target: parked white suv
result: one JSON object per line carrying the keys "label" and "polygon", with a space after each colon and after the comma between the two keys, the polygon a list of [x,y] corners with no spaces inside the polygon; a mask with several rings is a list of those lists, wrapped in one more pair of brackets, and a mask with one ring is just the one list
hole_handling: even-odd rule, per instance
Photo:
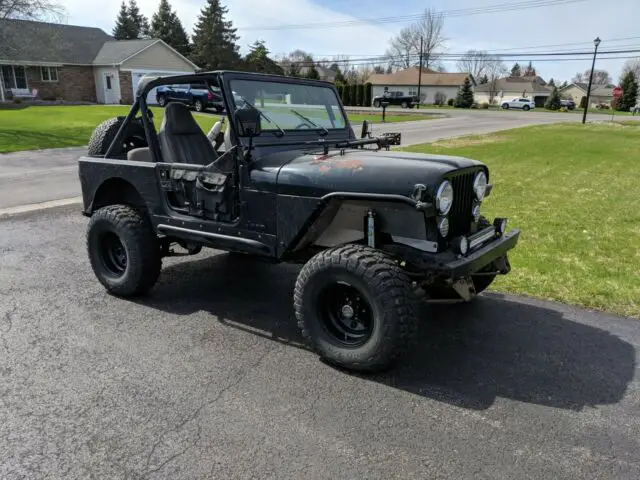
{"label": "parked white suv", "polygon": [[511,101],[506,101],[501,104],[503,109],[508,109],[512,108],[517,109],[521,109],[526,111],[535,108],[535,103],[532,99],[523,97],[513,98]]}

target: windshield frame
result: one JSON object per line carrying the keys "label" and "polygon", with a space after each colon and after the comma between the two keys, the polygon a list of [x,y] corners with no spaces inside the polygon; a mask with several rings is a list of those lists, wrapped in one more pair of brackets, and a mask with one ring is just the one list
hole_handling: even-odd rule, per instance
{"label": "windshield frame", "polygon": [[[221,82],[228,105],[233,107],[228,113],[231,124],[235,126],[235,114],[237,106],[235,100],[232,87],[232,82],[236,80],[260,82],[268,82],[278,84],[307,85],[311,87],[319,87],[329,89],[334,96],[336,101],[337,111],[344,119],[344,126],[338,127],[326,128],[332,137],[337,136],[341,138],[346,134],[348,137],[351,126],[348,115],[344,108],[337,90],[334,84],[326,81],[306,79],[276,75],[256,73],[230,72],[223,72],[221,75]],[[287,128],[281,127],[285,131],[288,138],[292,139],[299,136],[307,138],[308,136],[319,137],[317,128],[301,129]],[[270,129],[263,129],[263,135],[278,132],[278,128]]]}

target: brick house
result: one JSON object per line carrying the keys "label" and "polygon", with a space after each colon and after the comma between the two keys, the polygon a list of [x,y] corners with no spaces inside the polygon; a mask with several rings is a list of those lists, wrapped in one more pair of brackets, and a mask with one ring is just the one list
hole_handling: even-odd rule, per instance
{"label": "brick house", "polygon": [[35,89],[40,100],[61,100],[69,102],[91,102],[109,104],[132,103],[135,89],[140,78],[147,73],[162,75],[193,73],[198,67],[160,39],[149,39],[117,41],[100,29],[94,28],[21,20],[0,19],[0,100],[16,97],[31,97]]}

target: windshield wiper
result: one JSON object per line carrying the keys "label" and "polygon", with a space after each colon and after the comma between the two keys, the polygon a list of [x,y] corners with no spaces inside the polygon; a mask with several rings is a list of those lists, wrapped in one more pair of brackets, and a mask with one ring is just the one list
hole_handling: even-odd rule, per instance
{"label": "windshield wiper", "polygon": [[318,125],[302,114],[291,108],[291,112],[312,126],[318,129],[320,131],[318,132],[322,137],[326,136],[329,132],[324,126],[320,126]]}
{"label": "windshield wiper", "polygon": [[247,99],[240,95],[238,95],[249,107],[259,112],[260,115],[266,120],[270,123],[274,125],[279,131],[279,133],[273,133],[277,136],[281,137],[285,135],[285,131],[275,122],[269,118],[266,114],[246,100]]}

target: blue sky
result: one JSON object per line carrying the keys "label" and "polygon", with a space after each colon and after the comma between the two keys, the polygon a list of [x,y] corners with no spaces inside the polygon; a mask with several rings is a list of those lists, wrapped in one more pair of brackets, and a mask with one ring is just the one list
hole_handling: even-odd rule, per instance
{"label": "blue sky", "polygon": [[[524,0],[433,0],[428,3],[415,0],[407,0],[396,4],[386,0],[247,0],[222,0],[229,7],[229,17],[239,29],[243,50],[256,39],[263,39],[274,54],[281,54],[299,48],[320,55],[342,54],[354,57],[383,54],[391,37],[407,23],[363,24],[342,28],[281,30],[253,30],[257,28],[272,25],[349,21],[359,18],[370,18],[417,14],[427,6],[443,11],[519,2]],[[593,38],[599,36],[603,41],[599,50],[635,48],[640,50],[640,32],[638,28],[640,16],[640,0],[619,0],[609,3],[598,0],[577,0],[573,3],[548,7],[497,12],[470,16],[445,18],[444,33],[447,38],[447,51],[453,53],[462,52],[470,48],[494,51],[502,49],[520,49],[533,52],[532,47],[581,42],[577,45],[539,48],[538,52],[567,49],[591,50]],[[102,0],[100,7],[101,16],[96,16],[96,5],[85,0],[62,0],[68,12],[67,23],[100,27],[110,33],[121,0]],[[590,59],[560,62],[538,61],[531,57],[538,72],[543,77],[570,80],[574,73],[590,68]],[[170,0],[190,34],[204,0]],[[624,60],[599,60],[595,68],[606,68],[617,82]],[[150,17],[157,7],[158,0],[137,0],[142,12]],[[455,63],[444,64],[449,71],[455,71]],[[528,62],[529,58],[522,58],[521,64]]]}

